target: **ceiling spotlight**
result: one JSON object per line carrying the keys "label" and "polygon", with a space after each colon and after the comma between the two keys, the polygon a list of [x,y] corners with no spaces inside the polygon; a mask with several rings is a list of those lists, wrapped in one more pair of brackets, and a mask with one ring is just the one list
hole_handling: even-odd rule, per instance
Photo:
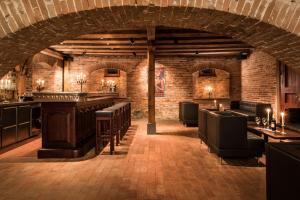
{"label": "ceiling spotlight", "polygon": [[137,56],[136,52],[131,53],[134,55],[132,56]]}
{"label": "ceiling spotlight", "polygon": [[130,38],[130,41],[132,45],[133,45],[135,41],[134,40],[133,38]]}

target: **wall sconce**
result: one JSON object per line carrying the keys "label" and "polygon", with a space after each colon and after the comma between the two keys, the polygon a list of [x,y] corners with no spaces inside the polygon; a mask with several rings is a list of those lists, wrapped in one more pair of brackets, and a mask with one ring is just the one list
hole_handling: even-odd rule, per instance
{"label": "wall sconce", "polygon": [[83,84],[85,84],[87,82],[86,77],[86,75],[82,73],[80,73],[80,74],[76,76],[76,83],[80,85],[81,89],[80,92],[81,90],[81,94],[83,90]]}
{"label": "wall sconce", "polygon": [[205,89],[208,93],[209,97],[210,100],[212,94],[213,88],[210,86],[206,86]]}
{"label": "wall sconce", "polygon": [[37,83],[37,87],[36,88],[38,92],[41,92],[44,88],[45,81],[41,79],[39,79],[35,82]]}

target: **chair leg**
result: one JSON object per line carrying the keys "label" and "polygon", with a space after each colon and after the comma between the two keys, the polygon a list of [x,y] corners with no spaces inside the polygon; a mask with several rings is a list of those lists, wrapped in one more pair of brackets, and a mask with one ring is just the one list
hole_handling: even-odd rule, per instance
{"label": "chair leg", "polygon": [[222,166],[222,160],[223,160],[221,156],[220,158],[220,163]]}

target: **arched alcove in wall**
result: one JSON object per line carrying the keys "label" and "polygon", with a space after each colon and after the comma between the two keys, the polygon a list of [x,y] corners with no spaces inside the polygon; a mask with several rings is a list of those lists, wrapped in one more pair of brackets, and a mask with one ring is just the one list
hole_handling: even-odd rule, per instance
{"label": "arched alcove in wall", "polygon": [[[112,80],[116,85],[116,91],[119,95],[119,97],[123,98],[127,97],[127,74],[125,71],[114,68],[101,68],[103,69],[98,69],[91,72],[87,75],[87,79],[86,90],[88,92],[106,92],[106,90],[108,90],[107,86]],[[118,71],[116,75],[109,75],[107,74],[107,70],[111,70],[109,69],[113,69]]]}
{"label": "arched alcove in wall", "polygon": [[198,71],[193,73],[193,98],[196,99],[230,99],[230,75],[227,71],[219,69],[213,68],[208,68],[204,70],[208,70],[212,72],[209,74],[203,74],[203,71]]}

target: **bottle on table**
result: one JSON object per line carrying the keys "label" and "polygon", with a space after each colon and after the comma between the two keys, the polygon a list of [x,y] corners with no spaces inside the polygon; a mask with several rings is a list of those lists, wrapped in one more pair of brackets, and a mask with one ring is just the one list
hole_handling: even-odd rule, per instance
{"label": "bottle on table", "polygon": [[271,130],[275,132],[276,130],[276,118],[275,120],[274,116],[273,114],[272,119],[270,123]]}

